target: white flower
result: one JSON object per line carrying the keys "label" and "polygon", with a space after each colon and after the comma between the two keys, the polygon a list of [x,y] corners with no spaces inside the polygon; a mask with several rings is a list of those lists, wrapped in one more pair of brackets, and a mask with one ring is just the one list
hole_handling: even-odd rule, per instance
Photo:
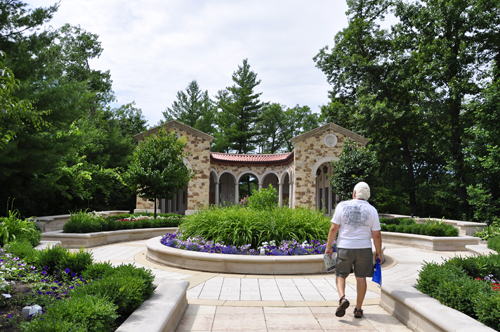
{"label": "white flower", "polygon": [[9,294],[2,294],[5,298],[10,299],[11,297],[11,295]]}

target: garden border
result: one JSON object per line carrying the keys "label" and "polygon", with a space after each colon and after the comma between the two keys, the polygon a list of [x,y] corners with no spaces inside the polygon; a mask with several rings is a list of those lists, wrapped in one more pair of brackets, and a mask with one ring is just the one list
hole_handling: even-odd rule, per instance
{"label": "garden border", "polygon": [[382,242],[385,243],[401,245],[419,248],[434,251],[467,251],[466,245],[478,245],[480,242],[480,238],[469,236],[447,237],[437,237],[422,235],[382,231]]}
{"label": "garden border", "polygon": [[[292,275],[315,274],[326,273],[323,255],[277,256],[257,256],[243,255],[215,254],[185,250],[165,246],[160,241],[161,237],[151,238],[146,244],[147,248],[146,258],[151,261],[158,264],[191,270],[222,273],[252,274],[265,275]],[[372,249],[375,256],[375,251],[373,247]],[[385,246],[381,249],[384,250]]]}
{"label": "garden border", "polygon": [[486,223],[482,223],[466,221],[455,220],[447,219],[427,218],[411,217],[413,216],[390,214],[379,214],[379,218],[409,218],[413,219],[418,223],[424,223],[428,220],[436,221],[440,221],[446,224],[452,225],[459,229],[460,235],[473,236],[476,231],[482,231],[487,226]]}
{"label": "garden border", "polygon": [[412,286],[392,283],[387,284],[383,284],[381,288],[381,295],[380,306],[403,323],[409,328],[415,331],[422,332],[432,332],[451,331],[460,332],[473,331],[477,332],[496,331],[464,314],[454,309],[441,304],[435,299],[427,295],[422,293]]}
{"label": "garden border", "polygon": [[90,233],[64,233],[61,231],[42,233],[41,241],[47,241],[52,242],[59,241],[61,242],[61,246],[71,248],[79,248],[83,247],[88,248],[108,244],[122,242],[143,240],[153,238],[159,236],[163,236],[167,233],[173,233],[179,228],[175,227],[164,227],[160,228],[149,228],[131,229],[110,231]]}
{"label": "garden border", "polygon": [[188,306],[186,294],[189,283],[188,281],[167,281],[160,284],[155,290],[154,294],[147,300],[142,303],[140,307],[133,312],[118,328],[115,332],[137,332],[150,331],[173,332],[175,331]]}

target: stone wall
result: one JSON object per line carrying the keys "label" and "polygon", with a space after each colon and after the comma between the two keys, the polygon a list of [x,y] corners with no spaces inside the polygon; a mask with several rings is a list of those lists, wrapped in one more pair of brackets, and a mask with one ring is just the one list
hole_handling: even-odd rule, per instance
{"label": "stone wall", "polygon": [[[360,145],[366,144],[368,140],[354,133],[334,124],[328,124],[296,137],[291,140],[294,145],[294,152],[295,150],[294,161],[295,166],[293,191],[294,201],[293,206],[307,206],[316,207],[316,178],[315,173],[317,169],[322,163],[337,160],[342,151],[342,142],[344,138],[349,137]],[[336,145],[334,139],[329,141],[324,139],[330,134],[336,136]]]}

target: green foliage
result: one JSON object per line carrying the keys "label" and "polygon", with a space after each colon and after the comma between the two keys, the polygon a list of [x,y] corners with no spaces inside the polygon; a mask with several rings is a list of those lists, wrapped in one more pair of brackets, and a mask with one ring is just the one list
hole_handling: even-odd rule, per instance
{"label": "green foliage", "polygon": [[104,218],[98,214],[90,213],[84,211],[80,211],[76,213],[72,213],[70,218],[63,226],[63,233],[71,233],[98,232],[102,230],[102,225],[104,222]]}
{"label": "green foliage", "polygon": [[308,106],[301,106],[297,105],[292,108],[288,108],[284,105],[276,103],[272,103],[263,107],[259,120],[256,125],[259,135],[259,150],[263,153],[268,153],[272,154],[280,152],[291,152],[294,148],[290,140],[294,137],[318,127],[319,123],[318,115],[312,112]]}
{"label": "green foliage", "polygon": [[459,235],[459,230],[455,227],[451,225],[446,224],[441,221],[428,220],[424,223],[417,224],[414,219],[408,218],[380,218],[381,226],[381,231],[396,232],[414,234],[426,235],[430,236],[449,237],[454,237]]}
{"label": "green foliage", "polygon": [[23,322],[20,327],[22,332],[43,332],[47,331],[60,332],[79,332],[92,331],[96,332],[109,331],[114,327],[115,320],[118,316],[117,312],[117,306],[101,296],[90,294],[83,294],[83,295],[69,299],[60,300],[49,308],[46,313],[40,318],[35,316],[31,322]]}
{"label": "green foliage", "polygon": [[111,274],[113,273],[114,267],[108,262],[98,262],[100,263],[95,263],[87,267],[87,268],[82,274],[83,278],[87,280],[95,280]]}
{"label": "green foliage", "polygon": [[25,239],[19,240],[9,243],[6,250],[14,256],[24,260],[28,264],[32,265],[36,263],[39,258],[40,251],[34,249],[31,243]]}
{"label": "green foliage", "polygon": [[72,273],[77,273],[77,275],[81,274],[86,268],[92,264],[93,261],[92,252],[87,252],[82,249],[77,252],[71,252],[66,248],[59,246],[54,246],[40,251],[36,265],[40,270],[45,267],[47,272],[53,274],[57,271],[63,271],[69,268]]}
{"label": "green foliage", "polygon": [[41,233],[36,226],[32,220],[21,220],[20,218],[19,211],[15,210],[9,210],[9,214],[8,217],[0,218],[0,247],[1,247],[13,241],[19,241],[26,240],[31,243],[32,246],[36,246],[39,242],[41,237]]}
{"label": "green foliage", "polygon": [[137,146],[133,154],[125,177],[127,185],[131,187],[140,197],[144,197],[155,202],[155,207],[154,211],[156,211],[156,200],[160,198],[171,199],[185,187],[194,176],[193,170],[188,170],[183,161],[185,155],[184,148],[186,144],[183,139],[177,139],[175,132],[167,132],[160,128],[155,135],[152,134],[144,138],[144,141]]}
{"label": "green foliage", "polygon": [[450,259],[442,264],[432,263],[426,263],[424,264],[417,280],[417,289],[426,294],[437,299],[443,304],[460,311],[476,319],[480,322],[495,329],[499,327],[500,312],[498,309],[500,305],[500,299],[499,292],[492,289],[492,283],[488,281],[476,280],[476,278],[483,279],[484,276],[493,275],[496,280],[500,274],[500,260],[498,255],[491,255],[489,256],[465,257],[455,257]]}
{"label": "green foliage", "polygon": [[259,210],[270,209],[276,208],[278,203],[278,195],[276,189],[271,186],[270,184],[269,188],[262,188],[258,190],[253,192],[252,194],[248,199],[248,205],[250,208]]}
{"label": "green foliage", "polygon": [[167,108],[163,114],[166,121],[176,120],[184,124],[208,134],[212,135],[214,132],[213,122],[214,124],[215,111],[207,91],[203,91],[200,89],[196,80],[190,82],[184,93],[184,91],[178,91],[176,95],[177,100],[172,103],[172,108]]}
{"label": "green foliage", "polygon": [[[473,217],[479,220],[487,214],[494,217],[500,207],[500,143],[498,132],[500,84],[497,28],[500,24],[499,5],[497,0],[475,1],[471,0],[457,1],[424,0],[420,1],[360,0],[349,0],[347,14],[349,25],[335,35],[334,46],[322,48],[314,59],[331,85],[330,102],[322,107],[321,120],[336,123],[371,140],[369,148],[377,153],[377,158],[380,163],[379,181],[374,188],[378,192],[373,202],[380,211],[404,214],[442,216],[452,219],[468,220]],[[388,13],[395,16],[394,24],[389,28],[382,22]],[[478,191],[484,191],[482,198]]]}
{"label": "green foliage", "polygon": [[30,100],[21,100],[13,95],[15,90],[19,89],[19,80],[15,79],[13,72],[5,66],[6,58],[5,53],[0,50],[0,85],[3,89],[0,89],[0,108],[3,110],[0,113],[0,151],[8,143],[15,138],[16,134],[30,127],[40,130],[50,124],[42,118],[50,112],[47,111],[37,111]]}
{"label": "green foliage", "polygon": [[330,180],[332,191],[340,196],[341,200],[346,200],[352,197],[352,194],[354,187],[357,183],[362,181],[373,184],[378,166],[375,153],[368,150],[368,149],[360,147],[348,138],[343,140],[342,152],[338,161],[333,161],[332,164],[333,171]]}
{"label": "green foliage", "polygon": [[500,236],[496,236],[492,237],[489,237],[487,240],[487,244],[488,248],[494,250],[498,252],[496,253],[500,253]]}
{"label": "green foliage", "polygon": [[90,281],[83,287],[75,287],[70,293],[72,298],[79,298],[91,295],[100,296],[98,297],[104,298],[116,305],[118,314],[124,316],[131,314],[134,310],[138,308],[143,301],[147,298],[146,294],[148,290],[145,281],[139,277],[128,275],[121,275],[115,273],[104,278]]}
{"label": "green foliage", "polygon": [[179,229],[182,233],[183,239],[200,236],[207,240],[211,240],[228,245],[240,246],[250,244],[255,250],[263,242],[269,242],[273,240],[278,243],[284,240],[290,240],[294,239],[300,242],[327,238],[331,220],[320,211],[303,207],[292,209],[286,207],[260,210],[241,208],[234,206],[229,207],[212,207],[202,210],[195,214],[186,217],[185,221],[180,225]]}
{"label": "green foliage", "polygon": [[90,233],[104,231],[110,231],[128,229],[149,228],[178,227],[183,220],[184,216],[173,214],[158,214],[157,219],[152,219],[154,214],[150,213],[122,214],[118,216],[112,216],[104,218],[97,214],[80,211],[79,213],[73,214],[63,227],[63,233]]}
{"label": "green foliage", "polygon": [[233,73],[232,78],[234,85],[218,92],[217,98],[217,105],[223,111],[216,113],[216,120],[219,130],[214,133],[216,140],[216,144],[212,147],[212,151],[223,152],[227,152],[234,151],[238,153],[249,153],[255,149],[255,145],[258,141],[258,133],[256,126],[260,119],[261,112],[265,104],[258,99],[262,93],[255,93],[254,90],[261,81],[257,79],[257,74],[250,70],[250,66],[247,59],[244,59],[242,66],[238,66],[238,70]]}

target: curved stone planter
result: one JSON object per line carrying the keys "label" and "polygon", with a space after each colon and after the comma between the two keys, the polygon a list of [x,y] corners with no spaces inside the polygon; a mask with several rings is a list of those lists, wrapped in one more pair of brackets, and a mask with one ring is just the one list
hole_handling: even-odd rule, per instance
{"label": "curved stone planter", "polygon": [[436,237],[421,235],[401,233],[391,232],[382,232],[382,241],[385,243],[402,245],[435,251],[467,251],[466,245],[477,245],[481,242],[479,238],[470,236],[446,237]]}
{"label": "curved stone planter", "polygon": [[469,331],[480,332],[495,331],[472,318],[456,310],[441,304],[435,299],[427,295],[422,293],[412,286],[397,284],[383,284],[381,288],[381,295],[380,306],[382,307],[411,329],[415,331],[424,332],[453,331]]}
{"label": "curved stone planter", "polygon": [[204,253],[173,248],[162,245],[160,242],[161,237],[157,237],[149,240],[146,244],[147,248],[147,259],[160,264],[175,267],[193,270],[222,273],[254,274],[267,275],[282,275],[315,274],[326,273],[323,255],[283,256],[257,256],[235,255]]}
{"label": "curved stone planter", "polygon": [[60,241],[62,246],[70,248],[79,248],[83,247],[87,248],[97,246],[120,242],[135,241],[142,240],[164,235],[167,233],[174,233],[177,229],[177,227],[167,227],[165,228],[154,228],[132,229],[112,231],[89,233],[63,233],[61,231],[42,233],[41,241],[52,242]]}

